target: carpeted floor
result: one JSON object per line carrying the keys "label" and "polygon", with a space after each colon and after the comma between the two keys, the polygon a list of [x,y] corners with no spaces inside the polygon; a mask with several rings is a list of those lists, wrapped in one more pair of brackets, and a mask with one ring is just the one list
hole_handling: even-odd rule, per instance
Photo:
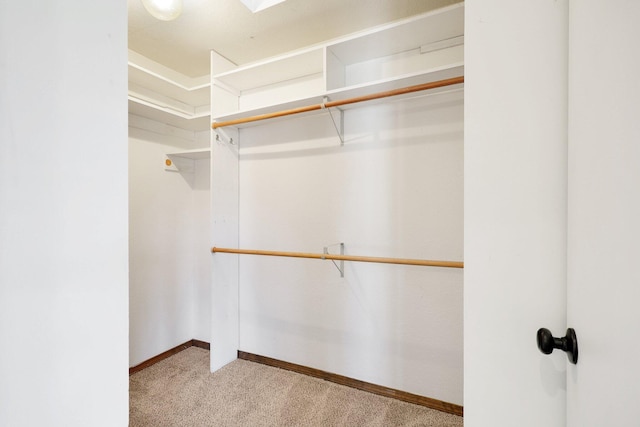
{"label": "carpeted floor", "polygon": [[423,426],[456,427],[463,425],[463,418],[407,403],[383,397],[300,374],[243,360],[237,360],[214,373],[209,373],[209,351],[194,347],[183,351],[135,374],[130,377],[130,427],[151,426],[155,427],[174,426],[323,426]]}

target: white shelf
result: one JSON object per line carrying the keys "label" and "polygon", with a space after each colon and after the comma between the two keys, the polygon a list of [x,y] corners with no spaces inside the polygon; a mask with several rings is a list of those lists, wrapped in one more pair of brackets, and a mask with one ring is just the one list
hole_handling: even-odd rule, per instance
{"label": "white shelf", "polygon": [[186,130],[193,131],[205,131],[210,129],[210,114],[208,111],[200,114],[195,114],[189,115],[176,110],[133,97],[129,94],[128,107],[129,113]]}
{"label": "white shelf", "polygon": [[[334,101],[392,90],[464,75],[464,4],[457,4],[428,13],[361,32],[309,48],[216,74],[215,69],[212,78],[212,121],[221,122],[322,103],[325,96]],[[235,126],[240,127],[260,125],[259,121]],[[439,92],[452,89],[446,87],[434,91]]]}
{"label": "white shelf", "polygon": [[218,74],[213,76],[213,82],[229,89],[237,94],[245,91],[317,74],[323,74],[323,48],[312,48],[294,52],[278,57],[240,67],[230,71]]}
{"label": "white shelf", "polygon": [[133,51],[129,51],[128,81],[129,85],[128,90],[129,112],[133,114],[183,129],[191,131],[204,131],[210,128],[210,76],[204,76],[197,78],[192,78],[181,74],[149,59]]}
{"label": "white shelf", "polygon": [[210,148],[202,148],[200,149],[196,149],[188,150],[177,152],[167,153],[167,156],[171,158],[177,158],[175,157],[190,159],[195,160],[206,159],[211,157],[211,152]]}
{"label": "white shelf", "polygon": [[[355,85],[345,87],[328,91],[325,95],[332,101],[341,100],[381,92],[428,83],[464,75],[464,67],[463,63],[457,63],[446,66],[439,67],[421,72],[412,73],[386,79]],[[430,90],[429,93],[451,90],[451,86]],[[416,96],[415,92],[414,94],[408,96]]]}
{"label": "white shelf", "polygon": [[166,154],[165,164],[164,166],[166,171],[173,172],[178,172],[184,176],[191,185],[193,180],[192,179],[196,169],[196,160],[211,159],[211,151],[208,147],[202,149],[195,149],[176,152]]}
{"label": "white shelf", "polygon": [[150,92],[156,93],[183,103],[196,106],[208,105],[210,101],[209,96],[210,83],[202,84],[190,87],[186,87],[176,82],[163,78],[157,74],[131,65],[128,66],[128,75],[129,89],[144,88]]}
{"label": "white shelf", "polygon": [[337,58],[345,66],[369,60],[373,58],[379,58],[404,52],[440,41],[451,39],[464,34],[464,7],[460,4],[448,8],[444,8],[415,17],[373,29],[354,37],[328,45],[327,50]]}
{"label": "white shelf", "polygon": [[[214,121],[219,122],[233,120],[245,117],[271,113],[278,111],[292,109],[322,102],[322,95],[317,95],[295,100],[274,104],[252,109],[246,109],[232,113],[220,115],[214,118]],[[260,122],[254,122],[235,126],[240,128],[258,125]]]}
{"label": "white shelf", "polygon": [[[399,76],[395,78],[385,79],[365,84],[356,85],[337,89],[301,99],[261,107],[253,109],[247,109],[233,113],[218,116],[213,119],[217,122],[223,122],[238,119],[245,117],[272,113],[322,103],[326,96],[330,101],[335,101],[412,86],[464,75],[464,66],[461,62],[447,66],[440,67],[422,72]],[[431,90],[427,93],[438,93],[462,86],[456,85]],[[258,121],[235,125],[233,127],[242,128],[258,125],[262,123]],[[397,95],[395,99],[418,96],[427,94],[418,92],[417,94]],[[347,109],[356,107],[360,104],[351,104],[339,108]],[[313,114],[322,113],[323,109],[303,114]],[[370,103],[379,101],[367,101]]]}

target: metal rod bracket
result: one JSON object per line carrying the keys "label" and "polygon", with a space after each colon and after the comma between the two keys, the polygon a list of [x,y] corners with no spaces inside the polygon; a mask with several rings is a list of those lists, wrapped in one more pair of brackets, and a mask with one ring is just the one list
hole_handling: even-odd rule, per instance
{"label": "metal rod bracket", "polygon": [[322,109],[326,109],[328,112],[333,124],[336,131],[341,142],[341,146],[344,146],[344,111],[338,108],[339,114],[339,125],[337,124],[333,114],[331,108],[326,107],[326,103],[329,102],[328,97],[324,97],[321,105]]}
{"label": "metal rod bracket", "polygon": [[[328,250],[329,246],[335,246],[340,245],[340,255],[344,255],[344,243],[340,243],[338,244],[331,245],[323,247],[323,254],[322,258],[320,259],[326,259],[327,258],[323,255],[329,255],[330,254]],[[344,279],[344,260],[340,260],[338,265],[334,259],[330,259],[334,265],[338,270],[340,273],[340,277]]]}

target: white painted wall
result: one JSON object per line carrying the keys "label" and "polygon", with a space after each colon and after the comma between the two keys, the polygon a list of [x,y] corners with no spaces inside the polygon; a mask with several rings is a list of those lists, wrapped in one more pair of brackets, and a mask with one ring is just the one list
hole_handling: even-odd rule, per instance
{"label": "white painted wall", "polygon": [[[430,259],[463,260],[463,91],[348,110],[345,114],[345,144],[343,148],[327,114],[270,122],[241,130],[239,173],[239,246],[243,248],[321,253],[324,246],[344,241],[346,254]],[[458,404],[463,404],[462,327],[462,270],[347,262],[344,280],[330,261],[244,256],[239,260],[239,349]],[[234,259],[231,255],[216,254],[216,259]]]}
{"label": "white painted wall", "polygon": [[67,0],[63,2],[26,0],[22,1],[0,1],[0,391],[0,426],[122,426],[128,423],[128,376],[127,372],[128,298],[127,201],[126,8],[124,2]]}
{"label": "white painted wall", "polygon": [[465,9],[465,163],[464,171],[465,203],[464,225],[465,229],[464,342],[465,426],[565,426],[566,356],[562,351],[546,356],[538,351],[535,338],[537,329],[544,326],[559,333],[566,329],[567,108],[567,59],[568,1],[544,0],[532,2],[483,1],[467,3]]}
{"label": "white painted wall", "polygon": [[147,131],[129,126],[130,283],[130,348],[129,365],[134,366],[173,347],[194,338],[209,342],[210,311],[209,241],[209,159],[196,160],[195,172],[187,174],[164,170],[166,154],[209,144],[209,132],[199,133],[196,140],[186,140]]}

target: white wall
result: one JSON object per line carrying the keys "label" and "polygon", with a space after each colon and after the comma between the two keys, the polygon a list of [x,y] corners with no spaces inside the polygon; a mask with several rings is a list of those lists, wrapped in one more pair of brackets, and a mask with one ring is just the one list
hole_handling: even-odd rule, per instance
{"label": "white wall", "polygon": [[0,389],[0,426],[124,426],[128,420],[128,384],[127,361],[128,303],[127,201],[126,8],[123,2],[70,0],[62,2],[25,0],[21,1],[0,1]]}
{"label": "white wall", "polygon": [[[310,252],[321,252],[324,246],[344,241],[346,254],[429,259],[462,260],[463,245],[463,92],[458,92],[354,109],[345,112],[345,144],[343,148],[327,114],[270,122],[241,130],[239,173],[240,244],[241,248]],[[345,279],[329,261],[266,257],[240,256],[239,349],[462,405],[462,277],[462,270],[345,262]],[[235,256],[216,254],[230,260]]]}
{"label": "white wall", "polygon": [[[146,131],[129,126],[130,277],[130,366],[134,366],[175,346],[194,338],[209,342],[210,311],[209,238],[209,159],[197,160],[193,173],[183,173],[165,170],[166,154],[209,144],[209,132],[198,134],[196,140],[186,140]],[[136,124],[146,122],[134,117]]]}
{"label": "white wall", "polygon": [[465,206],[464,223],[465,231],[464,340],[465,426],[565,426],[566,356],[562,351],[545,357],[536,347],[536,330],[544,326],[560,335],[566,328],[567,104],[567,43],[568,1],[543,0],[532,2],[485,1],[467,3],[465,9]]}

